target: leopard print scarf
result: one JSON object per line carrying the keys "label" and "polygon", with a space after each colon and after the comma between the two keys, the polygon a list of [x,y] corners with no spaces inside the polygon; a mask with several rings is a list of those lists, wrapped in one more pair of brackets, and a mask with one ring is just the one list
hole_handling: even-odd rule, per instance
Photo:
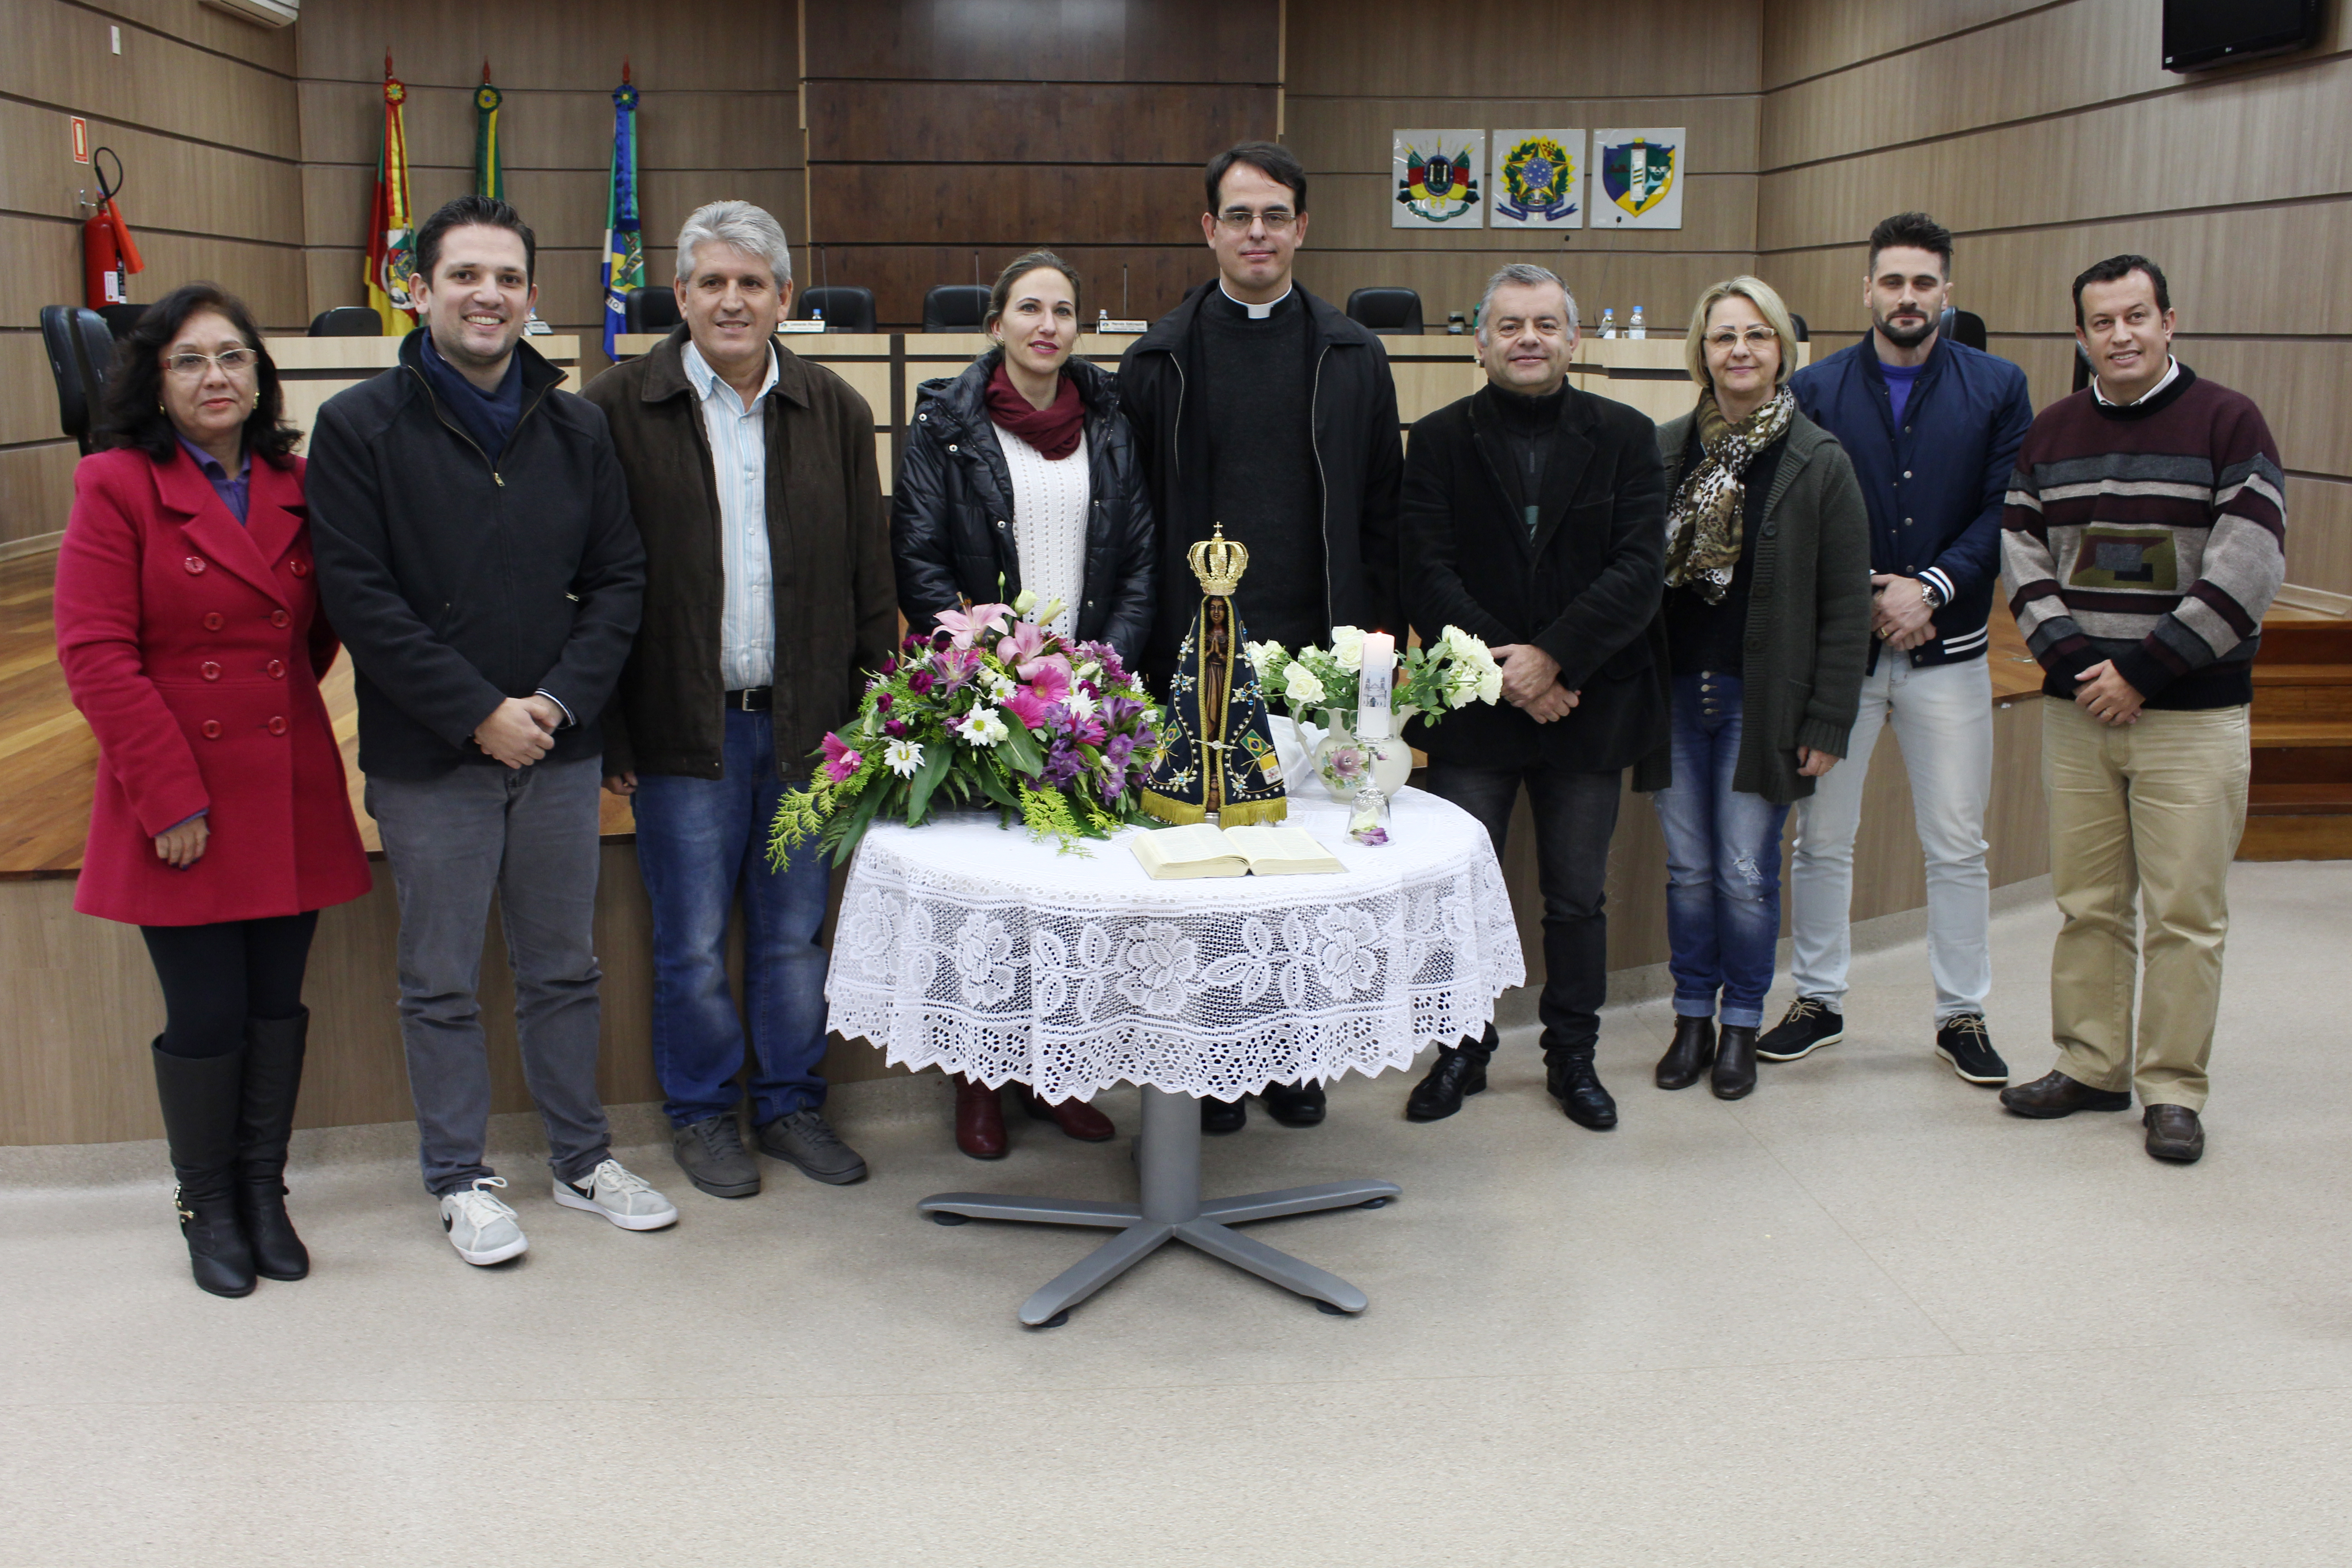
{"label": "leopard print scarf", "polygon": [[1786,434],[1797,406],[1786,385],[1736,426],[1726,420],[1711,388],[1702,393],[1695,413],[1702,457],[1683,477],[1668,510],[1665,578],[1669,585],[1690,587],[1711,604],[1720,602],[1732,581],[1742,551],[1745,489],[1741,479],[1758,454]]}

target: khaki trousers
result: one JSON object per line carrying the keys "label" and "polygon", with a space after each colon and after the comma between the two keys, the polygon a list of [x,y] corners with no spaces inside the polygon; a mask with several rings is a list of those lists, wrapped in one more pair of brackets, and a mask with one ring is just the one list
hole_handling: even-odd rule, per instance
{"label": "khaki trousers", "polygon": [[[2175,1104],[2201,1111],[2208,1094],[2207,1067],[2218,1007],[2227,923],[2226,877],[2243,828],[2250,770],[2250,722],[2246,706],[2192,711],[2144,710],[2134,724],[2110,728],[2068,700],[2044,698],[2043,766],[2049,805],[2053,891],[2063,919],[2052,958],[2052,1013],[2059,1070],[2091,1088],[2137,1090],[2143,1104]],[[2133,1022],[2136,990],[2140,1003],[2136,1050]]]}

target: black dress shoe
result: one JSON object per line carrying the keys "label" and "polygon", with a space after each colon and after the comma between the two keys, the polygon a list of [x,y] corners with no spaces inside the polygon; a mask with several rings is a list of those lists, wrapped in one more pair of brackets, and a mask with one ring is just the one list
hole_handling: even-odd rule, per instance
{"label": "black dress shoe", "polygon": [[1202,1133],[1216,1135],[1229,1134],[1243,1130],[1247,1119],[1245,1099],[1223,1100],[1213,1097],[1203,1097],[1201,1101],[1201,1121]]}
{"label": "black dress shoe", "polygon": [[1441,1048],[1436,1061],[1409,1097],[1405,1111],[1408,1120],[1423,1122],[1444,1119],[1459,1111],[1465,1096],[1483,1092],[1487,1087],[1485,1062],[1469,1052],[1456,1048]]}
{"label": "black dress shoe", "polygon": [[1719,1045],[1712,1070],[1711,1090],[1717,1099],[1728,1100],[1743,1098],[1754,1089],[1757,1079],[1757,1051],[1758,1029],[1753,1026],[1725,1026],[1721,1028]]}
{"label": "black dress shoe", "polygon": [[1292,1127],[1309,1127],[1320,1124],[1325,1118],[1327,1107],[1326,1090],[1322,1085],[1311,1082],[1295,1086],[1269,1084],[1261,1097],[1268,1111],[1278,1123]]}
{"label": "black dress shoe", "polygon": [[1654,1081],[1661,1089],[1678,1090],[1694,1085],[1714,1061],[1716,1047],[1714,1018],[1677,1015],[1674,1037],[1669,1047],[1657,1065]]}
{"label": "black dress shoe", "polygon": [[2159,1160],[2184,1164],[2197,1163],[2204,1151],[2204,1135],[2198,1113],[2189,1108],[2168,1103],[2147,1106],[2142,1118],[2147,1128],[2146,1149],[2150,1156]]}
{"label": "black dress shoe", "polygon": [[2128,1109],[2132,1100],[2129,1092],[2095,1089],[2055,1069],[2042,1078],[2022,1085],[2013,1085],[2000,1090],[2000,1100],[2010,1112],[2028,1118],[2045,1119],[2063,1117],[2079,1110],[2114,1111]]}
{"label": "black dress shoe", "polygon": [[1615,1127],[1619,1118],[1614,1100],[1599,1079],[1592,1063],[1583,1059],[1551,1065],[1548,1069],[1548,1088],[1570,1121],[1590,1130],[1603,1131]]}

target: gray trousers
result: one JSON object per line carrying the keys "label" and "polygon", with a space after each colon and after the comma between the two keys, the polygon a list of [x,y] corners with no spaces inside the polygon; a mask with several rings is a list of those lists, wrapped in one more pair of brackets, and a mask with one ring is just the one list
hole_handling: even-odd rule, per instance
{"label": "gray trousers", "polygon": [[600,759],[510,768],[467,764],[426,782],[369,778],[365,801],[379,827],[400,904],[399,1012],[425,1186],[439,1197],[494,1173],[483,1159],[493,1090],[477,993],[488,905],[496,890],[515,984],[517,1025],[524,1077],[546,1128],[553,1173],[570,1182],[583,1179],[609,1154],[609,1127],[596,1086],[601,1016],[592,924],[598,878]]}

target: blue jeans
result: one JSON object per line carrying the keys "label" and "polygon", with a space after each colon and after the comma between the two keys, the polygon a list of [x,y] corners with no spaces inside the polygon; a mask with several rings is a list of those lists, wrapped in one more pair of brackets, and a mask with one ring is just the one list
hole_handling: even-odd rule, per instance
{"label": "blue jeans", "polygon": [[[635,800],[638,858],[651,909],[654,945],[653,1054],[670,1120],[678,1127],[732,1110],[741,1097],[733,1080],[745,1064],[745,1016],[754,1061],[748,1086],[757,1123],[823,1104],[825,1085],[817,1071],[826,1046],[826,952],[818,942],[830,892],[829,859],[804,846],[782,874],[770,870],[766,848],[770,825],[785,787],[776,770],[772,715],[727,710],[722,778],[641,774]],[[729,916],[740,892],[744,916],[745,1007],[739,1016],[725,967]]]}
{"label": "blue jeans", "polygon": [[1712,672],[1673,679],[1671,714],[1673,785],[1654,795],[1664,833],[1668,867],[1667,917],[1675,1011],[1683,1016],[1714,1016],[1720,994],[1722,1024],[1759,1028],[1773,976],[1780,920],[1780,839],[1788,808],[1732,788],[1742,732],[1742,681],[1738,677]]}

